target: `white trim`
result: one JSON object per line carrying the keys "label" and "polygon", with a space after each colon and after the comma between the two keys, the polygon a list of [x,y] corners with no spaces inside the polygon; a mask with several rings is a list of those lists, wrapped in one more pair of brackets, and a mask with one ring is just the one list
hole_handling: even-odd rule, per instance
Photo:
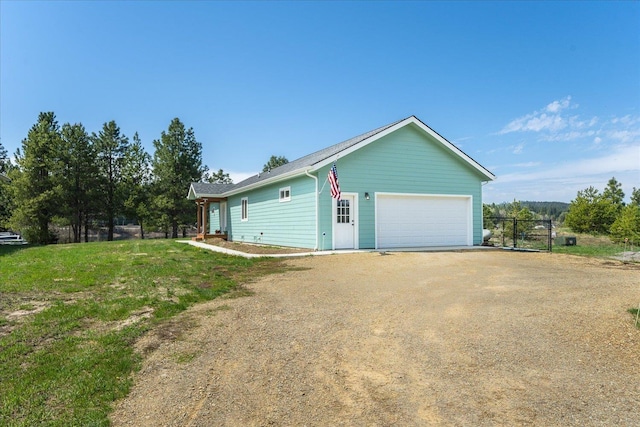
{"label": "white trim", "polygon": [[309,174],[309,172],[305,170],[305,174],[311,178],[315,180],[315,246],[314,250],[317,251],[319,247],[318,245],[319,241],[319,204],[318,181],[318,177],[314,175]]}
{"label": "white trim", "polygon": [[378,222],[379,196],[404,197],[429,198],[450,198],[467,199],[467,221],[468,225],[467,230],[467,246],[473,246],[473,195],[455,194],[433,194],[411,193],[383,192],[376,192],[374,195],[375,206],[374,207],[374,235],[375,249],[379,249],[378,232]]}
{"label": "white trim", "polygon": [[274,177],[265,179],[264,181],[259,181],[249,185],[240,188],[235,190],[231,190],[223,193],[222,197],[227,197],[265,186],[271,184],[286,180],[291,178],[305,174],[306,170],[313,171],[316,169],[308,169],[309,165],[284,174],[278,175]]}
{"label": "white trim", "polygon": [[206,196],[226,197],[245,192],[294,177],[317,171],[324,167],[337,161],[338,158],[346,156],[359,149],[386,136],[407,125],[413,124],[442,144],[451,151],[462,159],[487,178],[486,181],[492,181],[496,179],[494,175],[470,157],[465,153],[422,122],[416,116],[412,116],[368,138],[367,138],[352,146],[333,155],[324,160],[312,165],[307,165],[295,170],[270,178],[233,190],[226,192],[220,195],[208,195]]}
{"label": "white trim", "polygon": [[[353,197],[353,208],[351,214],[353,219],[354,235],[354,249],[359,249],[359,224],[358,201],[358,193],[342,192],[341,195],[346,196]],[[335,226],[337,219],[337,199],[332,198],[332,204],[331,202],[332,210],[331,220],[332,244],[332,250],[336,250],[335,245]]]}
{"label": "white trim", "polygon": [[328,158],[321,162],[314,165],[314,170],[317,170],[336,161],[340,157],[346,156],[359,149],[409,124],[414,124],[426,133],[430,135],[447,148],[452,151],[485,176],[490,181],[495,180],[495,176],[461,150],[434,131],[414,116],[408,118],[354,145]]}
{"label": "white trim", "polygon": [[[242,197],[241,200],[241,222],[247,222],[249,218],[248,219],[248,214],[249,206],[248,197]],[[244,207],[246,201],[246,211]]]}
{"label": "white trim", "polygon": [[[279,190],[279,198],[278,198],[280,203],[286,202],[290,202],[291,200],[291,186],[287,186],[285,187],[281,187]],[[287,194],[287,195],[283,197],[283,193]]]}

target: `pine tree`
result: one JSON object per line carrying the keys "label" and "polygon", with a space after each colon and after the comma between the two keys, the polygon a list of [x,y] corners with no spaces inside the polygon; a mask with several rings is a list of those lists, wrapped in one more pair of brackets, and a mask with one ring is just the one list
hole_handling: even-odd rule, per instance
{"label": "pine tree", "polygon": [[0,230],[5,230],[8,226],[8,222],[11,216],[13,209],[13,200],[9,185],[9,179],[6,175],[11,167],[11,164],[6,150],[0,142],[0,176],[0,201]]}
{"label": "pine tree", "polygon": [[625,195],[622,189],[622,184],[617,181],[614,176],[608,181],[607,186],[602,193],[602,197],[611,201],[617,212],[620,212],[624,204],[623,200]]}
{"label": "pine tree", "polygon": [[56,172],[60,170],[60,149],[61,141],[60,128],[53,112],[44,112],[39,114],[38,121],[29,131],[26,139],[22,140],[22,153],[19,149],[16,155],[19,173],[15,174],[11,187],[16,208],[13,212],[11,220],[13,228],[21,230],[29,242],[40,244],[47,244],[53,240],[54,236],[49,229],[49,225],[53,217],[59,212],[60,200],[60,189],[55,182]]}
{"label": "pine tree", "polygon": [[229,174],[224,172],[223,169],[219,169],[218,172],[205,172],[204,176],[204,180],[211,183],[226,184],[232,184],[233,182]]}
{"label": "pine tree", "polygon": [[632,243],[637,244],[640,240],[640,206],[634,203],[632,203],[624,207],[621,212],[611,226],[610,232],[612,240],[616,242],[624,242],[626,238]]}
{"label": "pine tree", "polygon": [[133,135],[133,142],[125,152],[122,173],[124,188],[124,212],[128,217],[136,219],[140,227],[140,234],[142,239],[144,239],[144,223],[149,220],[150,212],[149,204],[151,200],[149,195],[151,179],[151,168],[150,170],[151,156],[144,149],[137,132]]}
{"label": "pine tree", "polygon": [[154,187],[154,205],[158,210],[157,214],[167,224],[162,224],[170,227],[173,239],[178,237],[178,225],[192,222],[193,214],[193,204],[185,196],[191,183],[200,181],[205,170],[202,163],[202,144],[197,141],[192,128],[186,129],[184,125],[177,117],[169,125],[167,132],[163,131],[160,139],[153,141],[155,149],[152,164],[155,178]]}
{"label": "pine tree", "polygon": [[97,183],[96,179],[97,173],[96,154],[88,134],[82,124],[71,125],[67,123],[62,126],[61,136],[62,140],[63,163],[64,167],[63,172],[58,178],[62,192],[62,204],[64,208],[64,213],[73,231],[73,242],[77,243],[81,241],[83,223],[87,224],[87,217],[92,214],[92,209],[96,204],[94,191]]}
{"label": "pine tree", "polygon": [[108,232],[107,240],[112,241],[114,236],[115,216],[122,213],[124,205],[121,182],[121,177],[123,158],[128,148],[129,143],[127,137],[120,133],[120,129],[114,120],[104,124],[103,128],[98,135],[92,133],[92,138],[97,154],[97,163],[99,176],[98,180],[99,198],[102,218],[107,222]]}
{"label": "pine tree", "polygon": [[607,198],[600,194],[598,190],[591,186],[590,187],[577,193],[577,197],[571,203],[565,219],[565,224],[571,228],[574,232],[581,232],[599,234],[604,234],[608,233],[611,225],[615,220],[617,212],[617,207],[613,203],[611,198]]}
{"label": "pine tree", "polygon": [[272,155],[269,160],[263,167],[262,173],[263,172],[268,172],[271,170],[288,163],[289,162],[287,158],[283,156],[278,156]]}

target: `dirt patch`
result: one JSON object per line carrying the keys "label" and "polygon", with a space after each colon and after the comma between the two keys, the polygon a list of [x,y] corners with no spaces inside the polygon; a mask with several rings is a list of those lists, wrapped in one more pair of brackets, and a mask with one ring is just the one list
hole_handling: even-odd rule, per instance
{"label": "dirt patch", "polygon": [[247,287],[255,294],[245,298],[223,298],[197,306],[172,321],[163,333],[161,328],[146,337],[159,337],[155,344],[145,347],[147,356],[129,398],[118,403],[112,417],[113,425],[155,426],[380,425],[639,425],[640,333],[627,310],[640,302],[638,271],[585,258],[554,254],[491,251],[450,253],[367,253],[291,259],[286,262],[296,270],[270,276]]}
{"label": "dirt patch", "polygon": [[227,241],[219,238],[213,238],[205,240],[205,243],[216,246],[251,254],[291,254],[312,252],[312,249],[305,249],[285,247],[276,246],[245,243]]}

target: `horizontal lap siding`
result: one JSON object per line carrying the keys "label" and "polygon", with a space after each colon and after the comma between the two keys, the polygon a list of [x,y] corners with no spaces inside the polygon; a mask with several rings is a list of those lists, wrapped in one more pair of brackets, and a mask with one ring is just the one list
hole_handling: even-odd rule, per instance
{"label": "horizontal lap siding", "polygon": [[[241,194],[229,197],[228,201],[231,221],[233,225],[231,231],[230,239],[234,241],[307,248],[313,249],[315,245],[315,180],[305,176],[281,182]],[[287,202],[279,202],[279,189],[291,186],[291,200]],[[248,221],[241,221],[241,201],[242,197],[248,197]]]}
{"label": "horizontal lap siding", "polygon": [[[375,248],[375,213],[374,192],[394,193],[471,195],[473,202],[473,244],[480,244],[482,240],[482,211],[481,186],[482,176],[467,163],[412,125],[408,125],[338,160],[337,166],[341,190],[345,192],[355,192],[359,194],[359,233],[360,248]],[[325,246],[330,248],[331,224],[331,201],[327,186],[320,196],[320,233],[326,232]],[[327,176],[329,165],[319,172],[321,180]],[[371,200],[365,200],[364,192],[369,192]]]}
{"label": "horizontal lap siding", "polygon": [[216,230],[218,230],[220,226],[220,214],[219,216],[220,202],[214,202],[209,205],[209,214],[208,229],[209,227],[208,234],[214,234]]}

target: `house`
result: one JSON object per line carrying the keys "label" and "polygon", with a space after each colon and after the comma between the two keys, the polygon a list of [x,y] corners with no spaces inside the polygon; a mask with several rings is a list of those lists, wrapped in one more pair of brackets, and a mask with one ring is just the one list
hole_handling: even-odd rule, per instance
{"label": "house", "polygon": [[[481,245],[482,241],[482,184],[495,179],[494,175],[417,118],[411,116],[313,153],[267,172],[258,174],[236,184],[192,183],[187,196],[198,205],[198,237],[221,236],[231,241],[257,243],[313,249],[317,250]],[[340,200],[332,197],[327,177],[335,163],[341,194]]]}

